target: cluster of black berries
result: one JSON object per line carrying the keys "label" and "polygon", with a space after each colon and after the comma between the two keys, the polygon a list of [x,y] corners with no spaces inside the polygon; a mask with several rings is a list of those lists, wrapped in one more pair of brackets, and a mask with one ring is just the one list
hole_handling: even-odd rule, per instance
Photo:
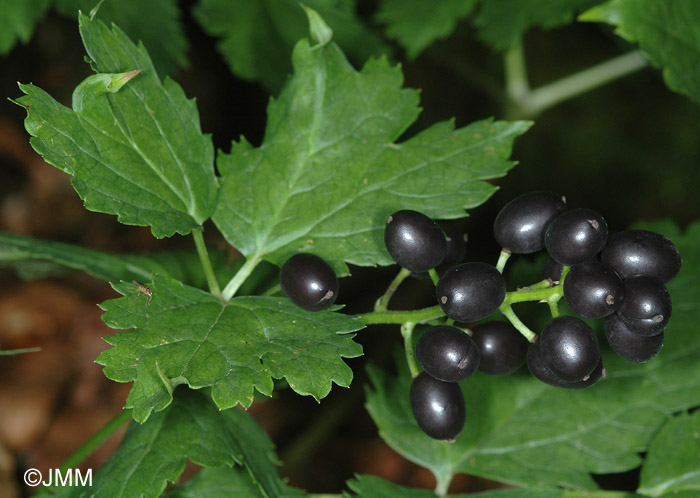
{"label": "cluster of black berries", "polygon": [[[410,402],[413,414],[420,428],[429,436],[438,439],[453,440],[463,428],[466,415],[464,398],[458,383],[472,376],[478,370],[491,375],[507,375],[518,369],[524,364],[528,346],[527,340],[508,322],[486,322],[472,328],[471,336],[459,328],[449,325],[440,325],[429,328],[421,335],[416,345],[416,357],[424,371],[411,381]],[[457,235],[447,239],[439,225],[426,215],[415,211],[403,210],[390,215],[385,230],[385,244],[392,258],[402,267],[413,272],[422,272],[459,261],[464,253],[464,238]],[[464,263],[447,269],[437,283],[437,297],[446,317],[461,322],[474,322],[491,315],[500,305],[506,296],[506,284],[500,272],[493,266],[482,263]]]}
{"label": "cluster of black berries", "polygon": [[[594,330],[582,319],[605,319],[605,334],[612,349],[624,359],[644,363],[659,353],[664,341],[664,330],[671,316],[671,298],[664,284],[680,272],[681,258],[677,248],[660,234],[642,230],[625,231],[608,238],[608,227],[603,217],[589,209],[567,209],[563,198],[551,192],[539,191],[521,195],[504,206],[494,221],[494,236],[505,254],[529,254],[546,249],[550,259],[544,269],[544,288],[558,286],[563,279],[563,298],[576,316],[556,316],[543,329],[538,340],[531,343],[511,323],[494,321],[477,324],[467,332],[450,324],[433,325],[421,335],[416,346],[416,357],[424,371],[413,379],[409,396],[412,412],[420,428],[435,439],[453,440],[463,428],[465,421],[465,403],[459,383],[479,371],[491,375],[508,375],[526,364],[534,377],[552,386],[575,389],[591,386],[604,376],[598,339]],[[501,307],[507,295],[506,284],[501,272],[505,259],[497,267],[479,262],[457,263],[464,257],[466,239],[461,236],[446,237],[441,227],[429,217],[417,211],[401,210],[389,216],[383,237],[389,254],[403,268],[417,275],[438,268],[443,275],[437,279],[436,298],[446,317],[451,321],[471,324],[487,317]],[[322,259],[314,255],[301,253],[292,257],[283,265],[280,277],[282,290],[297,305],[312,312],[327,309],[337,298],[338,282],[333,269]]]}
{"label": "cluster of black berries", "polygon": [[593,319],[605,318],[605,332],[609,345],[620,356],[628,361],[645,362],[657,355],[664,342],[663,331],[670,319],[672,307],[670,296],[664,284],[676,276],[681,268],[681,256],[671,241],[659,234],[642,230],[633,230],[617,233],[608,239],[608,228],[604,218],[594,211],[583,208],[566,210],[563,199],[550,192],[533,192],[519,196],[501,210],[494,224],[494,236],[503,249],[514,253],[531,253],[545,248],[554,264],[548,265],[545,275],[554,281],[559,281],[565,268],[563,291],[566,304],[577,316],[563,316],[555,318],[543,329],[539,341],[528,348],[527,363],[532,374],[540,380],[553,386],[576,389],[589,386],[597,382],[603,374],[598,338],[592,328],[578,317]]}
{"label": "cluster of black berries", "polygon": [[[462,430],[465,418],[464,401],[458,383],[479,370],[487,374],[504,375],[513,372],[526,362],[531,373],[541,381],[557,387],[577,389],[594,385],[604,374],[598,339],[595,332],[582,318],[592,319],[605,318],[606,337],[612,349],[627,361],[644,362],[655,356],[663,346],[663,331],[671,316],[671,298],[664,284],[679,273],[682,258],[675,246],[661,234],[640,230],[621,232],[608,239],[608,227],[603,217],[589,209],[567,209],[563,198],[551,192],[538,191],[519,196],[501,209],[494,223],[494,236],[506,253],[527,254],[546,249],[551,259],[544,269],[552,287],[563,278],[563,298],[576,316],[556,316],[544,327],[537,342],[529,344],[511,324],[500,322],[487,322],[472,327],[471,336],[451,324],[429,328],[418,340],[416,356],[424,371],[414,379],[411,388],[411,407],[418,425],[432,438],[451,440]],[[502,305],[506,296],[506,285],[500,270],[488,263],[470,262],[453,266],[442,275],[436,286],[436,298],[446,316],[456,322],[473,323],[488,317]],[[385,242],[390,254],[399,265],[411,271],[424,271],[440,264],[446,254],[446,240],[439,226],[427,216],[413,211],[399,211],[389,218],[385,231]]]}

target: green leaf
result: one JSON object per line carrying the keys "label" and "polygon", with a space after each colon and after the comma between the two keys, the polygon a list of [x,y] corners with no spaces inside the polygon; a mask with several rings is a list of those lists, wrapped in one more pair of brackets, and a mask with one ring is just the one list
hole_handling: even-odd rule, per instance
{"label": "green leaf", "polygon": [[654,438],[650,445],[646,460],[642,468],[639,491],[642,494],[654,496],[686,490],[700,491],[700,410],[691,414],[683,413],[668,421]]}
{"label": "green leaf", "polygon": [[[178,67],[186,67],[188,62],[187,57],[188,43],[180,18],[180,10],[176,2],[169,0],[150,0],[146,2],[139,0],[121,0],[117,1],[104,1],[100,4],[97,16],[105,23],[118,25],[133,40],[139,40],[145,45],[156,68],[161,75],[170,74]],[[79,11],[90,12],[100,2],[96,0],[54,0],[54,6],[62,14],[72,19],[76,19]]]}
{"label": "green leaf", "polygon": [[[206,468],[200,471],[197,475],[182,486],[170,490],[168,494],[169,498],[248,498],[259,498],[264,496],[249,475],[241,468],[223,468]],[[281,498],[297,498],[306,496],[302,491],[286,487],[279,490]]]}
{"label": "green leaf", "polygon": [[36,24],[44,15],[49,5],[49,0],[0,0],[0,55],[4,55],[10,52],[18,40],[24,43],[28,42],[32,35]]}
{"label": "green leaf", "polygon": [[188,389],[177,390],[173,404],[161,413],[155,414],[143,425],[132,423],[117,450],[94,477],[93,487],[75,488],[71,496],[85,498],[157,497],[161,495],[168,482],[175,482],[185,468],[186,458],[197,464],[207,467],[230,467],[235,464],[244,466],[249,474],[249,483],[260,493],[254,496],[278,497],[284,488],[275,468],[277,461],[272,444],[267,436],[244,411],[236,409],[220,411],[202,394]]}
{"label": "green leaf", "polygon": [[[194,10],[195,17],[209,35],[221,38],[217,46],[234,74],[247,80],[260,81],[271,93],[277,93],[284,83],[291,69],[290,58],[294,44],[309,33],[308,22],[298,0],[201,0]],[[365,26],[355,15],[355,0],[306,0],[301,3],[319,13],[332,30],[336,41],[345,48],[352,59],[359,63],[374,55],[386,53],[388,49],[377,35]]]}
{"label": "green leaf", "polygon": [[[429,491],[401,486],[372,475],[356,475],[355,479],[347,482],[348,487],[357,495],[344,494],[345,497],[356,496],[364,498],[392,498],[396,497],[413,498],[435,498],[436,494]],[[557,490],[525,489],[508,489],[457,495],[449,494],[450,498],[561,498],[565,496],[564,491]]]}
{"label": "green leaf", "polygon": [[48,162],[73,176],[72,183],[88,209],[117,215],[121,223],[150,226],[155,237],[169,236],[177,233],[186,234],[203,223],[212,213],[216,203],[217,185],[213,167],[213,147],[210,137],[201,133],[198,115],[193,101],[188,100],[179,86],[168,78],[161,85],[145,49],[136,47],[117,26],[110,30],[102,22],[80,15],[80,30],[84,43],[93,65],[100,74],[90,76],[77,87],[73,95],[73,109],[62,106],[42,90],[32,85],[19,85],[26,95],[16,101],[28,111],[25,127],[32,137],[31,144]]}
{"label": "green leaf", "polygon": [[409,58],[415,58],[428,46],[438,39],[447,37],[451,34],[459,20],[468,16],[476,5],[476,0],[442,0],[430,2],[419,0],[384,0],[380,5],[379,10],[376,15],[376,21],[386,24],[386,32],[389,37],[395,39],[404,47]]}
{"label": "green leaf", "polygon": [[613,0],[582,14],[580,20],[605,22],[616,26],[616,33],[631,42],[638,42],[642,52],[651,62],[655,66],[662,69],[665,82],[669,88],[690,98],[700,104],[700,11],[698,3],[694,0],[676,0],[669,2],[661,2],[654,0]]}
{"label": "green leaf", "polygon": [[364,327],[355,317],[329,311],[315,313],[302,310],[285,298],[269,297],[239,297],[225,303],[206,292],[186,286],[177,281],[156,275],[151,285],[152,297],[150,303],[134,284],[124,282],[112,286],[125,297],[107,301],[102,304],[104,321],[112,328],[129,329],[115,335],[105,336],[105,340],[115,347],[102,353],[97,359],[110,379],[120,382],[135,381],[125,405],[134,409],[134,419],[145,421],[151,412],[164,409],[172,401],[172,389],[183,382],[194,388],[212,386],[212,396],[220,410],[232,407],[239,403],[247,408],[252,403],[254,390],[269,396],[273,389],[273,378],[284,378],[297,393],[321,399],[329,393],[333,381],[340,386],[349,386],[353,373],[341,358],[361,356],[361,346],[353,341],[350,333]]}
{"label": "green leaf", "polygon": [[659,229],[678,246],[684,261],[681,273],[667,285],[674,302],[673,316],[665,332],[665,347],[657,357],[645,364],[628,363],[605,348],[604,355],[607,377],[594,387],[580,391],[570,391],[547,386],[535,380],[526,371],[504,378],[477,374],[462,384],[467,406],[467,421],[464,429],[454,444],[433,440],[423,434],[413,419],[409,404],[410,377],[404,367],[400,377],[394,380],[375,368],[369,370],[375,388],[367,392],[367,407],[383,438],[396,450],[409,459],[432,470],[439,482],[449,482],[454,474],[463,472],[521,486],[552,488],[562,486],[577,489],[593,489],[597,487],[588,473],[613,473],[631,469],[641,464],[639,453],[647,449],[653,436],[672,413],[700,405],[700,338],[696,332],[700,314],[700,254],[696,249],[700,243],[700,223],[694,223],[682,237],[677,228],[666,224],[650,225],[649,230]]}
{"label": "green leaf", "polygon": [[508,0],[490,1],[482,0],[474,22],[478,30],[478,36],[497,50],[508,50],[519,43],[526,31],[536,27],[550,29],[571,23],[577,14],[590,7],[600,2],[600,0],[530,0],[526,2],[519,0]]}
{"label": "green leaf", "polygon": [[342,275],[348,272],[345,262],[366,266],[393,264],[383,241],[384,226],[389,215],[398,209],[415,209],[435,218],[457,218],[465,216],[464,209],[477,206],[486,200],[496,189],[485,180],[503,176],[514,164],[508,160],[514,138],[528,130],[529,123],[484,120],[456,130],[453,122],[440,122],[400,143],[394,143],[418,116],[418,91],[401,88],[404,79],[399,68],[390,66],[385,59],[370,60],[359,73],[351,67],[338,47],[332,42],[317,51],[304,39],[296,46],[293,56],[295,72],[278,99],[271,102],[268,108],[268,122],[262,146],[255,148],[245,140],[233,144],[231,154],[219,153],[217,163],[222,179],[222,190],[213,220],[229,242],[253,262],[263,258],[280,266],[290,255],[299,251],[312,252],[326,259]]}

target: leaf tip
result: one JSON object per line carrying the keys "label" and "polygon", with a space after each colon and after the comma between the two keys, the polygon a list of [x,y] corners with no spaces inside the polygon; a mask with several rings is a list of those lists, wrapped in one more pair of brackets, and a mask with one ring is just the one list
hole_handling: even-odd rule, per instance
{"label": "leaf tip", "polygon": [[309,28],[311,37],[316,44],[313,48],[319,47],[325,45],[332,39],[333,33],[332,29],[329,27],[317,11],[301,3],[300,5],[304,10],[307,16],[309,24]]}

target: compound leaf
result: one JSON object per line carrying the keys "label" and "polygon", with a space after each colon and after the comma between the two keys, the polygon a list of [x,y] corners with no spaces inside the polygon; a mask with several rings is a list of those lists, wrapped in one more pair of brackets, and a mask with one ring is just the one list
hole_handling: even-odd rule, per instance
{"label": "compound leaf", "polygon": [[[248,80],[259,81],[271,92],[277,93],[286,80],[291,69],[290,57],[295,42],[308,33],[306,17],[297,0],[201,0],[194,10],[195,17],[208,34],[221,38],[218,47],[234,74]],[[334,32],[334,37],[354,61],[364,61],[371,56],[386,53],[387,49],[378,36],[362,24],[361,20],[355,15],[355,0],[309,0],[302,3],[318,12]]]}
{"label": "compound leaf", "polygon": [[[694,223],[683,236],[674,225],[660,224],[644,227],[662,233],[677,244],[684,261],[682,271],[668,286],[674,305],[673,316],[665,332],[665,346],[657,357],[645,364],[627,363],[606,348],[604,355],[607,377],[594,387],[580,391],[570,391],[543,385],[524,371],[506,378],[485,376],[479,373],[462,384],[467,406],[467,420],[465,428],[454,444],[433,440],[423,434],[414,422],[409,403],[410,376],[405,370],[397,380],[374,368],[369,371],[375,388],[367,393],[367,408],[378,426],[382,437],[396,450],[411,460],[432,470],[439,482],[448,482],[455,473],[463,472],[521,486],[552,488],[560,486],[579,489],[596,489],[589,473],[609,473],[625,471],[641,465],[639,453],[647,450],[654,434],[672,413],[700,405],[700,339],[696,332],[700,311],[700,253],[695,249],[700,242],[700,223]],[[674,473],[683,470],[674,466]]]}
{"label": "compound leaf", "polygon": [[406,51],[409,58],[415,58],[429,45],[436,40],[450,35],[459,20],[466,17],[474,8],[477,0],[443,0],[428,2],[417,0],[385,0],[380,3],[380,8],[376,15],[376,20],[386,24],[386,32],[388,36],[399,41]]}
{"label": "compound leaf", "polygon": [[360,72],[353,69],[335,43],[313,46],[305,39],[296,45],[293,55],[294,73],[277,100],[272,100],[268,108],[268,122],[262,146],[254,147],[244,139],[234,144],[230,154],[220,153],[216,161],[222,177],[222,188],[213,220],[229,242],[251,260],[265,259],[278,265],[298,251],[313,252],[326,259],[341,274],[347,274],[346,262],[366,266],[393,264],[382,239],[387,216],[398,209],[415,209],[435,218],[456,218],[465,216],[464,209],[482,204],[496,189],[484,180],[503,176],[515,164],[507,160],[514,138],[525,132],[530,123],[484,120],[456,130],[453,122],[440,122],[400,143],[395,142],[419,114],[417,91],[402,88],[403,77],[400,69],[389,65],[386,59],[369,60]]}
{"label": "compound leaf", "polygon": [[638,42],[641,50],[654,66],[662,69],[665,82],[670,89],[689,97],[700,104],[700,11],[695,0],[675,0],[671,2],[660,2],[653,0],[613,0],[582,14],[580,20],[605,22],[616,26],[616,33],[629,41]]}
{"label": "compound leaf", "polygon": [[31,144],[48,162],[73,176],[72,183],[88,209],[117,215],[122,223],[138,225],[149,225],[157,238],[177,233],[186,234],[198,227],[212,214],[215,205],[218,185],[213,170],[213,147],[210,137],[201,133],[197,111],[193,101],[187,99],[179,86],[167,78],[162,85],[145,49],[134,45],[117,26],[110,29],[98,20],[80,14],[80,30],[84,44],[98,74],[88,77],[74,91],[72,109],[62,106],[41,89],[32,85],[19,85],[25,95],[16,101],[27,109],[25,127],[32,137]]}
{"label": "compound leaf", "polygon": [[54,0],[55,8],[62,14],[75,20],[79,11],[89,12],[99,3],[99,19],[108,24],[113,23],[119,26],[131,39],[141,41],[148,50],[150,56],[161,75],[171,74],[176,67],[185,67],[187,63],[187,50],[189,45],[180,20],[180,10],[176,2],[172,0],[150,0],[146,2],[135,0],[106,1],[101,3],[97,0]]}
{"label": "compound leaf", "polygon": [[473,21],[477,28],[479,37],[498,50],[507,50],[518,44],[527,30],[536,27],[549,29],[571,23],[577,14],[590,7],[600,2],[600,0],[530,0],[526,2],[519,0],[510,0],[488,1],[482,0],[477,14]]}
{"label": "compound leaf", "polygon": [[185,286],[181,282],[156,275],[150,287],[152,298],[143,294],[135,284],[123,282],[112,286],[125,297],[107,301],[102,304],[104,321],[112,328],[128,329],[104,339],[114,347],[102,353],[96,361],[105,366],[106,377],[119,382],[134,381],[126,406],[133,409],[133,417],[141,422],[147,419],[152,410],[162,410],[171,403],[173,387],[185,383],[194,388],[211,387],[213,400],[221,410],[240,404],[247,407],[252,403],[254,390],[270,396],[273,389],[273,378],[285,378],[292,389],[301,394],[321,399],[330,391],[332,382],[348,387],[353,373],[341,358],[361,356],[361,346],[353,341],[350,333],[363,327],[362,323],[354,317],[328,311],[315,313],[302,310],[285,298],[249,296],[223,302],[205,291]]}
{"label": "compound leaf", "polygon": [[661,429],[651,442],[645,463],[642,468],[639,492],[646,495],[657,496],[662,494],[693,490],[700,491],[700,410],[691,414],[683,413],[668,421]]}
{"label": "compound leaf", "polygon": [[28,42],[32,35],[36,24],[44,15],[49,5],[49,0],[25,0],[21,1],[11,0],[0,0],[0,56],[9,53],[18,40],[24,43]]}
{"label": "compound leaf", "polygon": [[132,423],[117,450],[95,476],[92,487],[75,488],[70,496],[84,498],[112,497],[116,498],[137,497],[160,497],[168,482],[175,482],[185,468],[186,458],[197,464],[207,467],[224,467],[228,470],[234,465],[242,465],[247,470],[249,487],[258,491],[256,496],[277,497],[285,487],[277,473],[277,460],[271,441],[255,422],[242,410],[235,409],[220,411],[201,393],[187,389],[177,390],[174,402],[167,409],[154,415],[143,425]]}

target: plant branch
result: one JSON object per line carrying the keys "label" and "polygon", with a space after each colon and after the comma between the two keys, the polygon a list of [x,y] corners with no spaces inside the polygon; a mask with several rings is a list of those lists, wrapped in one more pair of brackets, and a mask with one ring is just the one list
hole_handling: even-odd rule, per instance
{"label": "plant branch", "polygon": [[391,298],[399,286],[411,273],[411,271],[404,268],[401,269],[394,279],[392,281],[385,292],[376,302],[374,308],[374,312],[382,312],[387,310],[388,304]]}
{"label": "plant branch", "polygon": [[434,306],[417,310],[401,311],[376,311],[356,315],[361,321],[368,325],[373,324],[403,324],[407,322],[421,323],[443,317],[444,313],[440,305]]}
{"label": "plant branch", "polygon": [[643,57],[640,51],[633,51],[591,67],[534,90],[530,94],[524,107],[533,116],[563,101],[579,95],[644,68],[648,65],[648,61]]}
{"label": "plant branch", "polygon": [[194,229],[192,233],[195,243],[196,249],[206,277],[210,292],[214,295],[220,298],[222,297],[221,290],[213,270],[206,246],[204,241],[202,229]]}
{"label": "plant branch", "polygon": [[250,275],[260,262],[262,260],[262,256],[258,253],[256,254],[246,260],[246,261],[228,283],[225,287],[222,293],[222,298],[226,301],[230,301],[240,287]]}
{"label": "plant branch", "polygon": [[416,324],[412,322],[407,322],[401,325],[401,332],[404,342],[405,355],[412,378],[416,377],[420,374],[420,370],[417,365],[413,349],[413,345],[412,334]]}
{"label": "plant branch", "polygon": [[506,81],[506,92],[510,105],[506,113],[510,119],[521,118],[530,118],[559,103],[577,96],[644,68],[648,66],[648,61],[644,58],[640,51],[636,50],[593,66],[532,90],[529,86],[526,73],[526,65],[521,43],[505,54],[504,59],[504,70]]}
{"label": "plant branch", "polygon": [[506,92],[508,99],[515,103],[519,103],[526,99],[531,92],[527,76],[526,63],[523,49],[521,41],[505,53],[504,58],[504,69]]}
{"label": "plant branch", "polygon": [[535,342],[537,335],[522,322],[512,309],[513,308],[509,305],[503,305],[498,309],[526,339],[530,342]]}

